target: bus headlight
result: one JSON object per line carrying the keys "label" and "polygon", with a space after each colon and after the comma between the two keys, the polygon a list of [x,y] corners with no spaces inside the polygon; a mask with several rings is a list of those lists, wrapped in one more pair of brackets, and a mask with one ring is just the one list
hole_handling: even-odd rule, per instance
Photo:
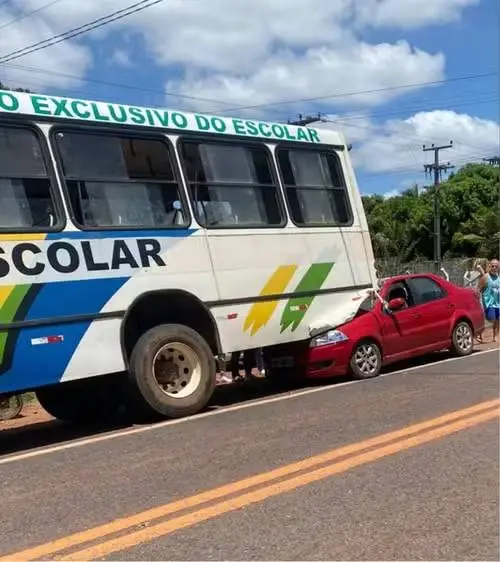
{"label": "bus headlight", "polygon": [[340,330],[332,330],[312,338],[310,343],[310,347],[320,347],[326,345],[330,345],[348,341],[349,338]]}

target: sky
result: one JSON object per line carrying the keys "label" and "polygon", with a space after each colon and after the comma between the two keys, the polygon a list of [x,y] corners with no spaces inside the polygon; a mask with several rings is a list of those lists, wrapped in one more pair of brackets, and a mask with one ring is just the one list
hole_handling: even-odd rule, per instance
{"label": "sky", "polygon": [[[432,181],[424,175],[424,164],[431,161],[431,154],[422,152],[423,144],[446,144],[452,139],[454,147],[441,152],[442,160],[458,167],[499,154],[499,52],[500,0],[142,0],[0,0],[0,80],[12,87],[24,87],[34,91],[66,96],[280,121],[295,120],[299,116],[320,113],[324,121],[316,126],[340,129],[353,146],[351,152],[361,193],[394,196],[414,184],[427,185]],[[29,53],[20,50],[132,5],[138,4],[145,9],[61,43]]]}

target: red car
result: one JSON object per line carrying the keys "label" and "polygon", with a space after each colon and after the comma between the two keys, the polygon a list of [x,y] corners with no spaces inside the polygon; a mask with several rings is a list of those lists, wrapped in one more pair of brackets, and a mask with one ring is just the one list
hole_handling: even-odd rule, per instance
{"label": "red car", "polygon": [[281,382],[295,378],[326,378],[349,374],[358,379],[377,377],[383,365],[446,349],[463,356],[473,353],[473,336],[484,327],[484,318],[478,293],[472,289],[462,288],[432,274],[416,274],[392,277],[383,281],[379,293],[385,304],[375,296],[370,296],[363,301],[354,319],[327,332],[314,337],[308,341],[278,345],[265,350],[265,358],[270,379]]}

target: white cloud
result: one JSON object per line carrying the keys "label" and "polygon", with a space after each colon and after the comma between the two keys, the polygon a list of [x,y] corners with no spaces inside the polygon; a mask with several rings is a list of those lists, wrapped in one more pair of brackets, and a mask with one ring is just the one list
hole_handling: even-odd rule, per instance
{"label": "white cloud", "polygon": [[382,194],[385,200],[386,199],[392,198],[400,196],[400,191],[397,189],[395,188]]}
{"label": "white cloud", "polygon": [[361,0],[356,3],[356,20],[359,25],[378,27],[417,28],[429,25],[444,24],[458,20],[464,9],[478,4],[481,0]]}
{"label": "white cloud", "polygon": [[372,135],[374,130],[374,126],[368,114],[363,115],[357,114],[346,113],[341,115],[335,114],[328,114],[321,117],[325,120],[319,123],[314,123],[314,128],[328,128],[340,131],[344,134],[347,143],[358,143],[362,141],[367,141]]}
{"label": "white cloud", "polygon": [[373,128],[373,134],[353,152],[357,165],[369,172],[380,173],[417,170],[423,172],[423,165],[430,162],[431,155],[422,152],[422,144],[446,144],[452,139],[454,147],[441,153],[442,160],[460,166],[469,161],[473,161],[496,154],[500,151],[500,126],[493,121],[482,119],[465,114],[460,114],[453,111],[437,110],[438,111],[420,112],[407,119],[401,120],[390,120],[380,126]]}
{"label": "white cloud", "polygon": [[[300,54],[287,50],[271,56],[252,73],[235,75],[219,74],[207,76],[192,76],[166,83],[166,89],[184,94],[218,100],[238,106],[271,104],[276,101],[293,100],[309,100],[313,97],[317,105],[336,105],[342,107],[357,105],[373,106],[401,95],[401,90],[388,90],[379,92],[344,96],[351,92],[390,88],[397,85],[439,80],[443,77],[445,60],[441,54],[433,55],[414,49],[405,40],[394,44],[385,43],[374,45],[361,42],[333,49],[326,47],[311,48]],[[289,104],[285,107],[279,107],[280,111],[291,111],[295,108]],[[200,108],[200,103],[193,101],[188,104]],[[214,110],[214,103],[209,108]],[[299,103],[297,109],[304,105]]]}
{"label": "white cloud", "polygon": [[[11,63],[1,64],[2,70],[1,80],[13,87],[20,86],[35,90],[54,86],[63,87],[76,87],[79,82],[72,78],[64,77],[65,73],[81,78],[88,70],[92,62],[92,57],[90,49],[74,42],[66,42],[28,55]],[[64,23],[62,19],[63,12],[59,10],[61,19],[59,26],[44,20],[41,16],[28,17],[15,21],[20,15],[19,9],[23,8],[21,14],[37,9],[41,6],[35,2],[18,1],[3,5],[0,9],[0,42],[2,57],[39,41],[42,41],[62,31]],[[41,69],[49,72],[39,72],[33,73],[30,68]],[[54,71],[59,74],[49,74]]]}
{"label": "white cloud", "polygon": [[[113,29],[133,29],[141,33],[148,48],[158,63],[165,65],[179,64],[212,71],[233,72],[250,72],[263,62],[277,45],[299,48],[336,43],[348,37],[351,33],[343,25],[350,12],[352,0],[310,0],[306,3],[301,0],[178,0],[169,0],[119,21],[91,35],[98,38]],[[64,21],[64,28],[68,29],[122,8],[124,0],[102,0],[95,2],[76,0],[65,0],[69,8],[63,13],[55,9],[42,13],[45,20],[59,28]]]}
{"label": "white cloud", "polygon": [[[356,167],[368,173],[421,172],[428,157],[421,152],[421,144],[454,140],[456,147],[443,153],[443,157],[459,165],[467,160],[499,152],[499,128],[496,123],[449,111],[420,112],[407,119],[394,119],[377,126],[370,119],[370,108],[407,93],[411,89],[389,89],[398,85],[441,80],[446,76],[444,54],[424,52],[405,41],[390,43],[370,43],[363,39],[363,29],[370,27],[413,28],[452,22],[458,19],[466,8],[477,4],[479,0],[293,0],[168,0],[154,7],[83,36],[1,66],[0,79],[12,85],[36,89],[77,87],[80,83],[63,75],[68,74],[84,79],[93,64],[98,65],[103,52],[100,42],[112,33],[120,32],[121,43],[111,46],[106,56],[118,66],[133,64],[125,38],[138,34],[156,65],[164,68],[166,91],[218,101],[213,103],[190,100],[184,104],[198,110],[215,111],[240,106],[257,106],[265,104],[268,117],[283,120],[312,107],[330,113],[322,126],[340,129],[355,147],[351,153]],[[0,45],[4,55],[125,7],[122,0],[67,0],[11,24],[17,18],[41,7],[40,0],[12,0],[0,5]],[[344,96],[347,92],[385,89],[381,92]],[[182,106],[182,99],[168,96],[167,105]],[[279,105],[280,101],[305,99],[304,103]],[[167,79],[168,71],[175,68],[177,79]]]}
{"label": "white cloud", "polygon": [[[167,89],[231,104],[250,105],[290,99],[315,97],[357,90],[367,90],[430,80],[438,80],[444,77],[444,56],[439,53],[428,53],[414,48],[405,42],[373,44],[362,41],[362,28],[369,25],[387,25],[406,26],[410,17],[414,26],[448,21],[477,0],[308,0],[169,0],[81,37],[22,58],[12,63],[82,76],[88,71],[92,62],[90,49],[84,45],[95,44],[118,29],[140,34],[150,54],[165,71],[181,68],[181,78],[167,81]],[[2,53],[8,52],[70,29],[124,7],[123,0],[65,0],[5,28],[1,32]],[[409,91],[397,90],[390,92],[345,98],[328,99],[328,103],[341,107],[354,104],[372,106]],[[12,0],[0,9],[0,26],[19,15],[40,8],[39,0]],[[32,75],[4,65],[6,75],[13,84],[30,86],[26,80],[34,80]],[[69,86],[68,79],[60,76],[36,74],[39,87]],[[281,112],[295,111],[295,107],[287,106]],[[197,104],[196,109],[210,109]],[[375,17],[368,16],[371,8]]]}

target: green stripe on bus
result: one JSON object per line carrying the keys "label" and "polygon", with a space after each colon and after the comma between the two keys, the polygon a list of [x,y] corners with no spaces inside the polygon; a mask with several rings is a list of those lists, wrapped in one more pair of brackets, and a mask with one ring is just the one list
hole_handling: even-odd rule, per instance
{"label": "green stripe on bus", "polygon": [[[32,285],[25,285],[19,285],[15,287],[0,309],[0,323],[5,324],[14,321],[15,317],[20,306]],[[4,358],[7,341],[9,334],[8,330],[0,332],[0,365]]]}
{"label": "green stripe on bus", "polygon": [[[305,297],[292,297],[287,303],[285,307],[280,321],[281,327],[280,333],[283,333],[287,328],[291,327],[291,332],[295,331],[300,324],[313,301],[315,297],[314,295]],[[310,266],[295,289],[295,292],[305,292],[318,290],[322,287],[334,265],[332,261],[331,263],[316,263]]]}

